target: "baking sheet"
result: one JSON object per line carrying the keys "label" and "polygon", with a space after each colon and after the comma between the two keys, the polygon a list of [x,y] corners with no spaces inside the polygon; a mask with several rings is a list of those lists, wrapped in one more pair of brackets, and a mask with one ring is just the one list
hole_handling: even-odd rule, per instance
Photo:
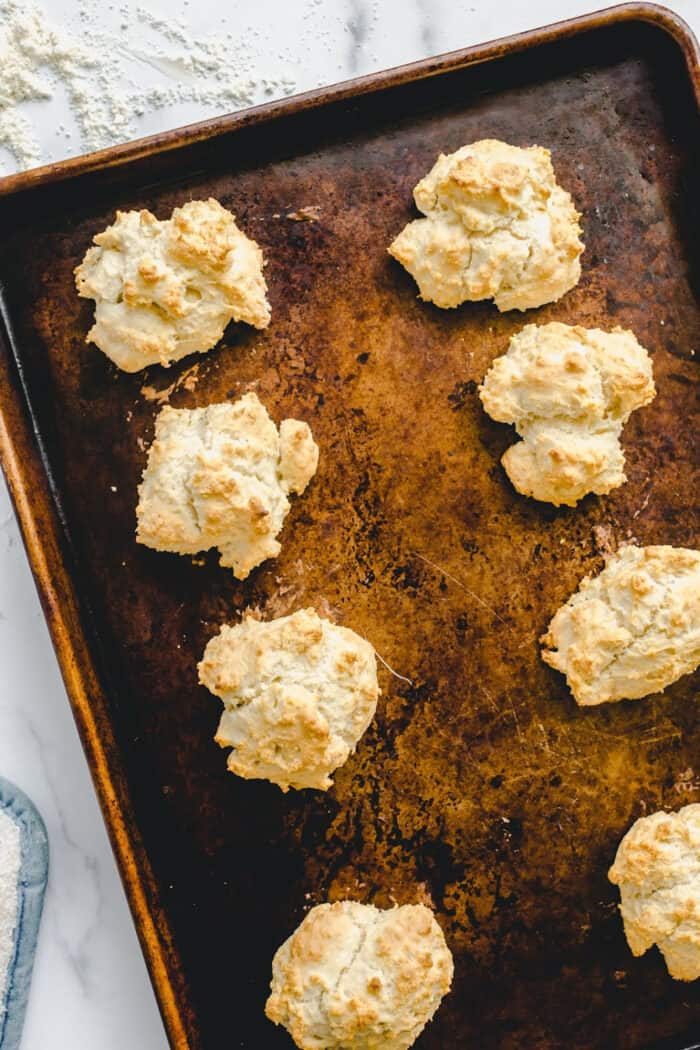
{"label": "baking sheet", "polygon": [[[584,574],[602,567],[602,553],[624,541],[698,545],[693,415],[700,326],[697,292],[698,59],[676,18],[638,6],[282,104],[141,144],[0,183],[0,274],[5,331],[0,363],[0,446],[42,596],[173,1045],[214,1050],[224,1045],[281,1050],[292,1042],[263,1017],[272,953],[314,903],[349,897],[383,906],[421,900],[433,906],[456,958],[455,988],[418,1044],[421,1048],[641,1048],[668,1037],[677,1048],[700,1019],[698,990],[669,980],[658,952],[632,960],[605,874],[622,833],[642,813],[700,800],[696,675],[653,698],[585,712],[576,708],[561,677],[540,663],[537,638]],[[382,700],[374,723],[328,793],[290,793],[230,776],[213,739],[221,704],[197,685],[195,665],[209,637],[249,606],[275,617],[306,604],[365,634],[401,679],[381,670]],[[484,136],[549,147],[559,179],[583,211],[585,250],[582,282],[560,302],[522,316],[477,303],[447,312],[417,301],[412,279],[386,254],[386,245],[414,214],[410,190],[439,154]],[[120,374],[85,338],[93,307],[73,293],[72,269],[117,209],[148,207],[161,218],[187,199],[216,196],[265,250],[274,323],[263,333],[232,325],[216,352],[136,375]],[[133,542],[135,494],[159,406],[192,407],[236,396],[254,388],[277,421],[289,415],[308,420],[322,451],[318,474],[286,521],[281,555],[240,584],[209,555],[195,560],[149,551]],[[476,386],[515,330],[534,320],[630,327],[653,355],[658,397],[625,426],[628,484],[609,496],[558,510],[515,495],[498,462],[514,433],[484,416]]]}

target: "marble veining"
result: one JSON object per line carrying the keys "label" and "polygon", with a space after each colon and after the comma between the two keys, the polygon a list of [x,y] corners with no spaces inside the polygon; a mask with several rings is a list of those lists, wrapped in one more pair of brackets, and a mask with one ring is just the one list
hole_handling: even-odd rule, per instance
{"label": "marble veining", "polygon": [[370,29],[370,7],[366,0],[350,0],[349,5],[350,10],[347,19],[347,25],[350,37],[350,47],[348,53],[348,66],[352,72],[356,72],[361,64],[362,51],[367,42]]}

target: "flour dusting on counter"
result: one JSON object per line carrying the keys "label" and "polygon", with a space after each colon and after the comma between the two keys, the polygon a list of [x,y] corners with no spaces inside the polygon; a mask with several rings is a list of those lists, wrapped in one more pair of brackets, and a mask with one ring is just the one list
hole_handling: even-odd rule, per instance
{"label": "flour dusting on counter", "polygon": [[[43,160],[30,103],[44,102],[65,94],[76,129],[59,125],[58,132],[68,139],[75,133],[77,149],[61,150],[65,153],[94,150],[135,137],[139,132],[138,123],[143,114],[192,102],[217,114],[249,105],[263,97],[290,94],[295,84],[287,77],[266,78],[256,74],[245,30],[235,36],[223,26],[220,32],[198,37],[196,27],[170,15],[162,17],[137,4],[118,5],[89,0],[81,5],[78,23],[68,30],[53,24],[41,5],[18,0],[0,0],[0,146],[10,154],[11,165],[0,156],[0,173],[35,166]],[[277,56],[274,67],[284,66],[282,56]]]}
{"label": "flour dusting on counter", "polygon": [[18,882],[21,859],[21,843],[19,826],[4,810],[0,809],[0,1020],[5,1010],[5,997],[8,971],[12,960],[15,941],[15,932],[17,921],[18,899]]}

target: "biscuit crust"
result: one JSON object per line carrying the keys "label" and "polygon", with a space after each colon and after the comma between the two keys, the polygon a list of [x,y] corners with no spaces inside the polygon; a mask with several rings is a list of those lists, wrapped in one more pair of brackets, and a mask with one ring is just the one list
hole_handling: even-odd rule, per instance
{"label": "biscuit crust", "polygon": [[153,549],[191,555],[217,546],[221,554],[220,565],[232,568],[237,579],[245,579],[259,563],[278,554],[281,548],[277,538],[290,507],[288,496],[290,492],[302,493],[317,469],[318,449],[307,423],[293,419],[283,420],[279,431],[256,395],[250,392],[234,403],[213,404],[204,408],[176,410],[166,405],[156,418],[155,435],[138,493],[137,520],[137,541]]}
{"label": "biscuit crust", "polygon": [[626,480],[620,434],[632,411],[652,401],[655,395],[651,358],[631,331],[616,328],[611,332],[556,323],[526,326],[511,339],[507,352],[493,363],[479,391],[485,411],[496,421],[514,424],[522,441],[508,448],[501,461],[517,492],[552,504],[573,506],[588,493],[607,494]]}
{"label": "biscuit crust", "polygon": [[261,249],[239,229],[232,214],[211,197],[206,201],[191,201],[173,211],[171,218],[160,222],[149,210],[118,212],[114,224],[94,237],[94,243],[74,272],[78,296],[95,300],[95,319],[85,341],[94,342],[122,371],[135,372],[155,363],[166,366],[190,354],[207,352],[220,340],[229,321],[242,321],[262,330],[270,323]]}
{"label": "biscuit crust", "polygon": [[557,184],[549,151],[540,147],[519,148],[500,141],[486,139],[469,144],[449,155],[440,155],[432,170],[414,187],[415,204],[425,217],[409,223],[387,249],[416,280],[421,298],[444,308],[453,308],[468,300],[492,299],[499,310],[524,310],[555,301],[578,283],[581,271],[579,259],[584,247],[580,239],[579,215],[569,194]]}
{"label": "biscuit crust", "polygon": [[669,546],[627,546],[610,556],[603,571],[597,577],[585,577],[574,595],[557,611],[541,641],[545,648],[541,656],[547,664],[563,673],[578,705],[585,706],[643,697],[662,690],[700,665],[700,551]]}
{"label": "biscuit crust", "polygon": [[198,668],[200,682],[223,701],[225,709],[215,738],[221,747],[233,747],[228,759],[228,770],[247,779],[268,779],[284,790],[310,788],[325,790],[332,786],[331,773],[347,760],[374,716],[379,694],[375,653],[370,643],[349,629],[318,616],[314,609],[302,609],[291,615],[264,622],[248,616],[239,625],[222,627],[218,635],[210,639]]}
{"label": "biscuit crust", "polygon": [[283,1024],[300,1050],[409,1050],[450,990],[453,974],[453,960],[443,934],[431,911],[423,905],[406,905],[383,911],[372,906],[345,900],[339,903],[318,905],[310,911],[297,929],[274,955],[271,993],[266,1005],[266,1014],[275,1024]]}
{"label": "biscuit crust", "polygon": [[633,955],[640,956],[656,943],[663,954],[670,976],[677,980],[690,981],[700,978],[700,804],[691,804],[674,813],[660,812],[638,819],[621,840],[608,878],[620,888],[621,901],[620,908],[626,937]]}

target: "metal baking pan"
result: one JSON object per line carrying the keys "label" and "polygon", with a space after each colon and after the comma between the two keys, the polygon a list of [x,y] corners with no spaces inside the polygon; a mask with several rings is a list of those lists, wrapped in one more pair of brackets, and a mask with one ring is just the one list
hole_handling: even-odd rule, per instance
{"label": "metal baking pan", "polygon": [[[2,332],[0,351],[0,449],[28,552],[171,1042],[177,1049],[288,1048],[291,1040],[263,1017],[272,954],[313,903],[347,897],[377,904],[423,900],[433,905],[457,960],[454,990],[419,1042],[421,1050],[560,1048],[583,1050],[687,1045],[700,1030],[699,988],[671,981],[656,950],[635,961],[626,946],[607,870],[622,833],[642,813],[700,799],[698,679],[688,676],[654,699],[577,710],[562,678],[541,663],[537,638],[585,573],[602,567],[602,551],[632,538],[642,543],[698,544],[693,411],[700,330],[697,209],[700,78],[697,46],[681,20],[658,6],[631,4],[0,181]],[[289,792],[231,776],[213,739],[221,705],[197,685],[195,666],[209,637],[251,605],[270,617],[310,604],[366,635],[402,679],[385,674],[377,719],[329,792]],[[385,253],[389,241],[414,214],[410,190],[439,154],[484,136],[551,148],[557,175],[582,210],[586,246],[581,284],[558,303],[520,316],[480,303],[445,312],[418,301],[412,279]],[[123,375],[85,341],[92,306],[74,293],[72,270],[117,209],[148,207],[162,217],[188,198],[218,197],[264,248],[274,321],[265,333],[232,326],[219,349],[169,368]],[[134,544],[135,493],[158,405],[193,406],[235,396],[254,387],[277,420],[289,415],[309,420],[322,451],[319,473],[286,522],[281,555],[240,584],[210,556],[203,565]],[[555,320],[592,326],[627,325],[652,353],[659,396],[624,428],[628,483],[606,498],[587,497],[576,509],[554,509],[516,495],[498,463],[513,431],[485,417],[476,385],[522,323]]]}

